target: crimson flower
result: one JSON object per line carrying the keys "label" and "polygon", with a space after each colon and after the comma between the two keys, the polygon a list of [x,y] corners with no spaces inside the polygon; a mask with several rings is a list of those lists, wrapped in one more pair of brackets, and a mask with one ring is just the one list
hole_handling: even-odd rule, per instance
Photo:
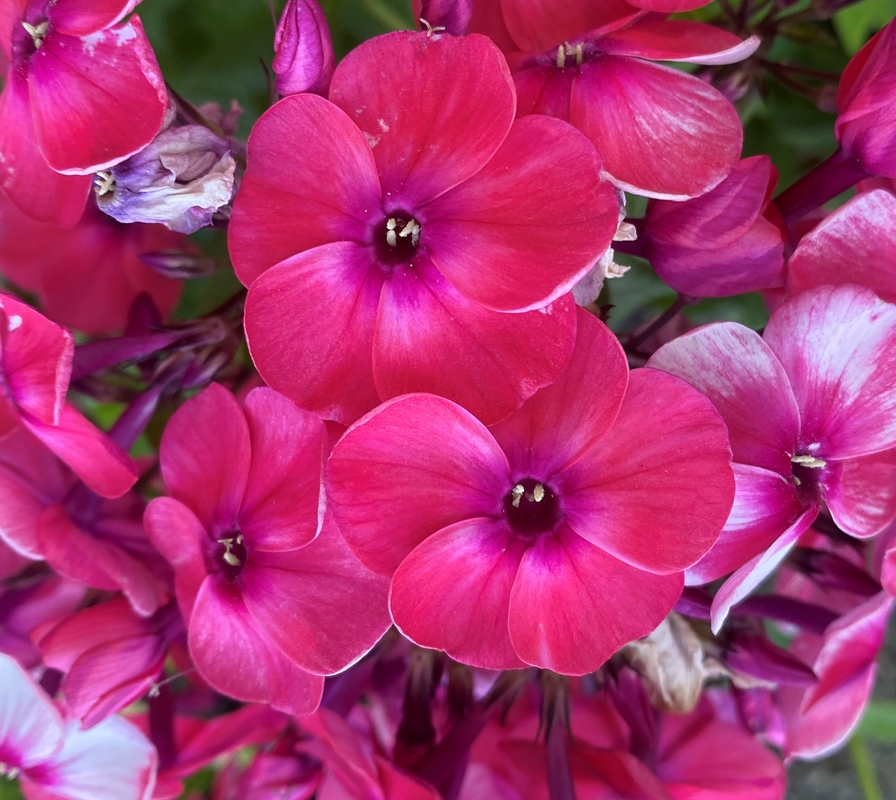
{"label": "crimson flower", "polygon": [[725,427],[704,396],[655,369],[629,372],[620,344],[602,323],[580,310],[576,348],[569,365],[552,385],[540,390],[514,414],[488,429],[464,409],[443,398],[418,393],[389,401],[358,422],[335,447],[327,468],[327,488],[334,514],[350,546],[370,569],[392,578],[390,604],[393,621],[406,636],[422,646],[443,650],[459,661],[484,668],[511,669],[530,664],[566,674],[582,674],[595,670],[623,645],[654,630],[681,594],[683,574],[715,541],[730,507],[734,489]]}
{"label": "crimson flower", "polygon": [[618,204],[612,187],[600,179],[600,160],[588,140],[564,122],[540,117],[514,122],[515,93],[503,56],[485,36],[455,37],[398,31],[363,43],[339,64],[332,79],[329,102],[314,95],[293,95],[279,102],[262,117],[250,136],[248,168],[236,200],[229,231],[230,250],[238,276],[250,289],[246,306],[246,332],[252,356],[266,382],[304,407],[348,425],[383,399],[412,391],[429,391],[447,396],[492,422],[506,415],[555,377],[572,353],[575,323],[572,300],[564,296],[609,246],[617,226]]}

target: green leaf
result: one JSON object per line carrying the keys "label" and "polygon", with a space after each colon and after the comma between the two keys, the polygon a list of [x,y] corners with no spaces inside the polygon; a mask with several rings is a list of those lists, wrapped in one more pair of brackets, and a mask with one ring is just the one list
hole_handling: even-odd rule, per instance
{"label": "green leaf", "polygon": [[833,25],[845,50],[851,55],[855,54],[867,41],[870,37],[889,22],[896,14],[896,0],[863,0],[839,11],[833,18]]}
{"label": "green leaf", "polygon": [[870,741],[885,744],[891,744],[896,743],[896,701],[876,701],[868,704],[863,715],[857,730],[857,735]]}
{"label": "green leaf", "polygon": [[863,739],[859,736],[853,736],[849,743],[849,749],[852,756],[854,766],[865,800],[884,800],[878,781],[871,756]]}
{"label": "green leaf", "polygon": [[19,787],[18,781],[11,781],[0,774],[0,800],[24,800],[23,796]]}

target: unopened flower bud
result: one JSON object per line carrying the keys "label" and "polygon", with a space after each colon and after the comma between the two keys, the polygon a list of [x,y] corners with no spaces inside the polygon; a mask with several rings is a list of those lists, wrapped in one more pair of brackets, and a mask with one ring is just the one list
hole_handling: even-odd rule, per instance
{"label": "unopened flower bud", "polygon": [[324,13],[316,0],[289,0],[284,10],[277,28],[274,45],[275,55],[272,66],[276,76],[276,88],[282,96],[306,92],[326,95],[335,67],[335,57],[329,30]]}
{"label": "unopened flower bud", "polygon": [[454,36],[461,36],[466,34],[472,17],[473,7],[473,0],[414,0],[413,7],[415,19],[419,20],[422,29],[435,33],[443,31]]}
{"label": "unopened flower bud", "polygon": [[155,271],[167,277],[182,279],[193,279],[206,276],[215,272],[216,268],[215,260],[197,253],[181,250],[160,250],[144,253],[139,256],[140,261]]}
{"label": "unopened flower bud", "polygon": [[122,163],[96,175],[94,185],[98,207],[107,214],[122,222],[162,223],[170,229],[183,233],[191,233],[211,223],[212,216],[230,203],[234,187],[235,162],[228,143],[203,126],[188,125],[162,131],[150,145]]}

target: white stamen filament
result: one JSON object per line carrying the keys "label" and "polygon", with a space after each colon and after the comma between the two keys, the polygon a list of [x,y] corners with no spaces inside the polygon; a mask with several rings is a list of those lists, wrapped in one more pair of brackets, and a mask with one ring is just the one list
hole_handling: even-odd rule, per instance
{"label": "white stamen filament", "polygon": [[42,46],[43,40],[47,33],[49,25],[48,21],[44,21],[35,26],[23,21],[22,25],[31,37],[34,43],[35,49],[38,49]]}
{"label": "white stamen filament", "polygon": [[404,221],[393,218],[389,218],[386,223],[386,236],[387,244],[392,247],[396,247],[398,243],[398,238],[406,238],[410,237],[412,245],[416,246],[419,241],[421,226],[412,218],[407,222],[398,230],[399,223]]}
{"label": "white stamen filament", "polygon": [[0,762],[0,775],[6,775],[9,779],[14,780],[18,777],[20,771],[20,767],[12,767],[3,762]]}
{"label": "white stamen filament", "polygon": [[822,468],[826,466],[826,462],[822,459],[809,455],[794,455],[791,459],[792,463],[798,465],[810,468]]}
{"label": "white stamen filament", "polygon": [[96,173],[95,178],[95,191],[98,196],[103,196],[114,191],[116,184],[115,179],[111,171],[104,170]]}
{"label": "white stamen filament", "polygon": [[583,62],[584,58],[583,51],[583,44],[580,43],[574,46],[574,47],[568,43],[558,46],[556,61],[557,68],[565,68],[567,57],[575,56],[575,62],[576,66],[580,66]]}
{"label": "white stamen filament", "polygon": [[517,484],[511,489],[511,494],[513,498],[512,503],[513,508],[519,508],[520,502],[525,490],[522,484]]}
{"label": "white stamen filament", "polygon": [[223,556],[224,561],[231,566],[240,566],[242,563],[238,557],[231,551],[234,543],[242,545],[243,541],[242,533],[234,537],[215,540],[220,544],[224,545],[225,549]]}

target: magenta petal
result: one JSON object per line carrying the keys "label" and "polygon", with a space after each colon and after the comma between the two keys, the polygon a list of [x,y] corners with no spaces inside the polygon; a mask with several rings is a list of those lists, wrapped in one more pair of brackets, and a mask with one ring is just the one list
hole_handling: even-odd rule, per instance
{"label": "magenta petal", "polygon": [[510,637],[516,652],[527,663],[562,674],[581,675],[596,670],[624,645],[653,631],[667,615],[681,594],[684,579],[681,573],[662,576],[649,574],[620,561],[584,540],[564,524],[554,533],[539,537],[525,553],[510,599]]}
{"label": "magenta petal", "polygon": [[[89,730],[80,730],[78,720],[70,720],[67,724],[64,747],[51,759],[40,766],[39,775],[29,776],[33,782],[49,792],[51,797],[69,800],[150,800],[155,785],[158,757],[154,747],[135,725],[119,717],[111,717]],[[33,793],[27,792],[28,796],[34,797]]]}
{"label": "magenta petal", "polygon": [[845,459],[896,447],[896,306],[881,301],[870,289],[854,286],[824,286],[805,292],[781,306],[772,316],[763,337],[787,371],[800,410],[803,438],[810,453],[815,449],[824,458]]}
{"label": "magenta petal", "polygon": [[250,393],[245,403],[245,413],[250,433],[252,458],[246,490],[240,513],[240,527],[252,550],[288,550],[305,545],[317,535],[323,520],[325,501],[322,479],[323,466],[328,450],[325,426],[321,420],[270,389],[259,387]]}
{"label": "magenta petal", "polygon": [[396,268],[384,285],[379,307],[374,348],[374,376],[379,394],[384,399],[407,393],[424,391],[443,396],[461,405],[487,425],[507,416],[540,388],[551,383],[569,360],[575,341],[576,313],[572,296],[563,296],[545,309],[518,314],[495,312],[473,303],[457,292],[432,265],[419,263],[411,270]]}
{"label": "magenta petal", "polygon": [[71,36],[87,36],[115,24],[138,5],[141,0],[57,0],[50,9],[50,22],[54,29]]}
{"label": "magenta petal", "polygon": [[648,360],[648,366],[679,376],[710,398],[727,424],[734,461],[755,466],[788,476],[793,468],[789,458],[795,451],[800,429],[799,411],[785,370],[770,348],[755,332],[735,323],[716,323],[684,335],[662,347]]}
{"label": "magenta petal", "polygon": [[582,64],[580,77],[573,85],[570,121],[590,138],[601,154],[605,170],[620,188],[651,197],[680,200],[700,195],[717,185],[737,163],[742,145],[742,128],[735,109],[723,95],[701,80],[668,67],[628,58],[608,57]]}
{"label": "magenta petal", "polygon": [[250,134],[248,166],[237,196],[228,232],[229,248],[238,277],[247,287],[265,270],[294,255],[321,245],[342,240],[365,241],[369,224],[382,212],[381,194],[374,161],[369,145],[352,121],[336,106],[315,95],[295,95],[283,99],[261,117]]}
{"label": "magenta petal", "polygon": [[291,662],[257,630],[257,622],[247,608],[237,588],[210,577],[204,581],[197,597],[189,623],[189,649],[201,676],[219,692],[241,701],[267,703],[286,713],[297,715],[309,714],[319,706],[323,688],[323,678],[308,673]]}
{"label": "magenta petal", "polygon": [[391,575],[414,548],[433,533],[456,522],[480,516],[501,517],[503,499],[512,486],[507,459],[486,428],[477,419],[451,401],[431,395],[419,394],[389,400],[350,429],[334,448],[326,469],[326,484],[330,507],[349,545],[364,564],[379,574]]}
{"label": "magenta petal", "polygon": [[777,473],[760,468],[741,464],[733,464],[736,487],[733,507],[717,542],[701,560],[686,571],[687,585],[708,583],[737,570],[768,547],[803,514],[805,508],[798,498],[794,484]]}
{"label": "magenta petal", "polygon": [[489,39],[480,35],[431,37],[419,32],[398,31],[368,40],[350,52],[337,67],[330,88],[330,99],[352,118],[370,143],[380,176],[384,196],[413,209],[473,176],[490,160],[504,140],[514,118],[515,98],[509,71],[501,53]]}
{"label": "magenta petal", "polygon": [[151,542],[175,569],[177,599],[184,617],[189,618],[195,599],[206,573],[200,542],[208,539],[209,535],[191,510],[176,500],[166,497],[151,500],[144,514],[144,524]]}
{"label": "magenta petal", "polygon": [[368,249],[352,242],[336,242],[301,253],[269,270],[252,285],[246,302],[245,325],[250,352],[258,370],[269,385],[303,407],[325,418],[349,424],[378,404],[378,398],[373,380],[372,353],[376,316],[383,280],[380,270],[374,267]]}
{"label": "magenta petal", "polygon": [[213,532],[217,524],[226,528],[236,523],[248,479],[251,450],[248,425],[244,414],[234,396],[219,384],[212,383],[202,392],[182,405],[167,423],[161,445],[161,469],[169,494],[190,508],[208,532]]}
{"label": "magenta petal", "polygon": [[52,757],[63,745],[63,721],[58,711],[31,677],[9,656],[0,653],[0,686],[4,687],[0,695],[0,762],[14,768],[26,768],[43,762]]}
{"label": "magenta petal", "polygon": [[799,538],[811,525],[817,516],[819,509],[812,507],[801,516],[769,547],[736,571],[722,586],[714,597],[711,610],[713,633],[717,634],[724,623],[731,608],[744,599],[778,567],[796,543]]}
{"label": "magenta petal", "polygon": [[[88,174],[118,162],[147,145],[160,130],[168,98],[160,71],[139,19],[136,15],[126,24],[80,39],[52,32],[30,61],[29,89],[38,144],[51,169],[72,174]],[[98,119],[114,119],[121,122],[114,125],[96,125]]]}
{"label": "magenta petal", "polygon": [[137,469],[132,459],[111,439],[70,405],[65,404],[58,425],[50,425],[28,417],[22,418],[26,427],[64,462],[94,491],[104,497],[113,498],[121,496],[133,486],[138,476]]}
{"label": "magenta petal", "polygon": [[577,460],[583,452],[599,441],[613,424],[622,404],[629,377],[627,361],[620,343],[605,325],[580,308],[577,312],[577,328],[574,352],[567,366],[550,386],[543,388],[527,401],[519,411],[491,428],[491,432],[507,456],[517,479],[528,476],[548,482],[553,474]]}
{"label": "magenta petal", "polygon": [[[657,16],[648,16],[632,25],[607,34],[599,38],[600,50],[611,55],[636,57],[651,60],[688,62],[709,65],[733,64],[749,57],[759,46],[760,40],[756,35],[744,40],[729,32],[704,23],[678,19],[674,20],[663,19]],[[668,5],[680,4],[682,0],[668,0]]]}
{"label": "magenta petal", "polygon": [[508,631],[508,614],[512,588],[528,543],[521,537],[514,535],[501,519],[476,518],[462,521],[444,528],[428,538],[411,551],[395,572],[390,593],[390,604],[393,620],[402,633],[418,645],[443,651],[462,663],[486,669],[515,669],[525,666],[514,651]]}
{"label": "magenta petal", "polygon": [[733,503],[735,487],[726,427],[708,399],[680,379],[657,370],[645,369],[632,371],[627,392],[614,426],[574,464],[559,474],[553,489],[562,498],[563,510],[570,527],[579,535],[629,565],[658,574],[677,572],[697,562],[717,540]]}
{"label": "magenta petal", "polygon": [[896,302],[896,271],[893,267],[896,256],[896,196],[884,190],[876,190],[858,195],[830,214],[801,239],[788,264],[788,289],[793,295],[824,284],[839,285],[847,283],[858,284],[871,288],[883,299],[889,302]]}
{"label": "magenta petal", "polygon": [[346,544],[335,523],[329,516],[319,537],[303,548],[281,553],[253,553],[242,575],[244,602],[257,627],[290,661],[315,674],[329,675],[343,670],[367,653],[391,625],[387,603],[388,579],[373,574],[360,564]]}
{"label": "magenta petal", "polygon": [[425,241],[434,264],[463,295],[483,306],[502,311],[517,311],[542,307],[570,290],[611,243],[618,221],[618,201],[611,186],[600,179],[600,158],[585,137],[561,120],[536,115],[517,120],[495,157],[473,177],[424,207],[421,237]]}
{"label": "magenta petal", "polygon": [[27,83],[19,76],[18,71],[13,71],[0,98],[0,184],[0,188],[22,212],[33,218],[67,228],[74,226],[82,216],[92,181],[91,176],[72,176],[62,175],[50,169],[37,146]]}
{"label": "magenta petal", "polygon": [[873,536],[884,530],[896,516],[896,450],[889,450],[877,454],[831,463],[824,471],[824,498],[831,515],[838,526],[850,535],[862,538]]}

